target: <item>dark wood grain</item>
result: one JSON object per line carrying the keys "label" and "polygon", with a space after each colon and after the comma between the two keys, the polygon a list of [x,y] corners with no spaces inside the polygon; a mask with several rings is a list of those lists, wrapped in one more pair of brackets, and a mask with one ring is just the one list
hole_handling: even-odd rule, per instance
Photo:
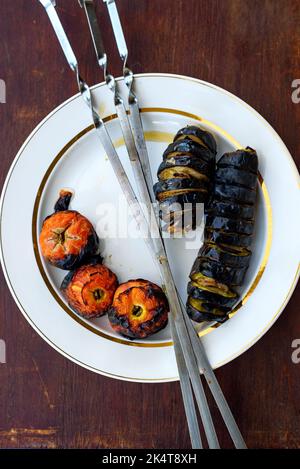
{"label": "dark wood grain", "polygon": [[[300,38],[298,26],[300,22],[300,0],[136,0],[118,0],[129,48],[132,67],[137,72],[171,72],[200,78],[216,84],[238,95],[261,113],[280,134],[299,165],[300,161],[300,104],[293,104],[291,98],[291,81],[300,77]],[[0,447],[97,448],[188,448],[190,443],[178,383],[151,385],[120,382],[91,373],[68,361],[47,345],[26,322],[14,302],[1,274],[0,335],[7,343],[7,363],[0,366]],[[7,82],[7,104],[0,104],[1,183],[19,147],[30,132],[51,110],[76,92],[72,75],[54,38],[44,11],[38,1],[18,0],[0,0],[0,78]],[[298,288],[275,326],[251,349],[233,362],[217,371],[217,375],[250,448],[300,447],[300,366],[291,362],[291,341],[300,336],[300,292]],[[75,0],[59,0],[59,9],[83,69],[82,73],[90,83],[98,82],[99,78],[83,14]],[[98,1],[98,9],[106,29],[109,51],[115,59],[110,65],[114,74],[120,75],[119,63],[108,20],[102,2]],[[232,447],[226,432],[220,422],[219,431],[222,447]],[[214,406],[215,419],[220,420]]]}

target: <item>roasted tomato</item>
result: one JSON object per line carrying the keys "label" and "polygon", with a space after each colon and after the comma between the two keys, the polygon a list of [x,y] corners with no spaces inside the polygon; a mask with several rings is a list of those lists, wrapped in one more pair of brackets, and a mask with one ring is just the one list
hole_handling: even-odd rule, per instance
{"label": "roasted tomato", "polygon": [[227,308],[227,311],[231,309],[237,302],[238,296],[234,291],[230,296],[227,291],[225,296],[220,293],[220,290],[217,289],[217,293],[213,293],[212,291],[208,290],[205,284],[200,287],[201,283],[193,282],[188,282],[188,294],[191,298],[202,300],[208,303],[210,303],[218,307],[222,307]]}
{"label": "roasted tomato", "polygon": [[[215,165],[216,143],[213,136],[207,131],[196,126],[187,126],[177,132],[172,143],[167,148],[163,154],[163,160],[158,169],[157,175],[159,180],[154,186],[154,193],[160,205],[160,216],[163,221],[162,229],[172,233],[184,231],[195,228],[197,224],[197,215],[200,211],[195,209],[198,203],[206,203],[211,188]],[[193,220],[185,222],[185,218],[181,214],[187,209],[192,215]],[[171,213],[169,225],[166,221],[165,215],[169,210]],[[186,207],[186,204],[192,204],[192,207]],[[174,210],[174,203],[178,207]],[[181,224],[180,216],[183,221]],[[175,213],[178,212],[179,216]]]}
{"label": "roasted tomato", "polygon": [[191,318],[197,322],[212,320],[221,322],[225,320],[229,312],[237,300],[237,294],[231,287],[241,286],[250,262],[251,254],[250,246],[254,229],[255,208],[254,204],[256,197],[258,161],[256,153],[252,148],[246,149],[224,154],[220,159],[217,164],[213,194],[206,208],[207,213],[204,244],[201,248],[195,261],[190,275],[191,281],[188,286],[187,310]]}
{"label": "roasted tomato", "polygon": [[120,285],[115,293],[112,306],[109,310],[108,315],[109,320],[114,330],[124,336],[130,339],[142,339],[162,329],[166,326],[168,319],[168,313],[169,309],[167,299],[161,288],[154,283],[141,279],[129,281]]}
{"label": "roasted tomato", "polygon": [[105,314],[113,301],[114,294],[118,285],[117,276],[105,266],[101,264],[101,256],[96,256],[90,260],[88,264],[84,265],[73,271],[69,272],[62,282],[61,289],[69,305],[80,315],[88,319],[101,316]]}
{"label": "roasted tomato", "polygon": [[98,237],[92,225],[87,218],[74,210],[68,210],[69,205],[72,195],[71,191],[61,190],[59,196],[54,208],[55,212],[44,220],[39,240],[41,251],[45,259],[53,265],[64,270],[70,270],[76,268],[90,256],[95,254],[98,249]]}

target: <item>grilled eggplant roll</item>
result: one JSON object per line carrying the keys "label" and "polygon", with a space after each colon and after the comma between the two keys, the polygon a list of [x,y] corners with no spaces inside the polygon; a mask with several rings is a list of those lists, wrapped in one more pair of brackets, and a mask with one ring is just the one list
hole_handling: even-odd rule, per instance
{"label": "grilled eggplant roll", "polygon": [[90,256],[95,254],[98,249],[98,237],[92,225],[87,218],[76,211],[68,209],[72,195],[72,191],[61,190],[57,201],[54,208],[55,212],[44,220],[39,239],[40,246],[42,254],[46,260],[56,267],[66,270],[70,270],[76,268]]}
{"label": "grilled eggplant roll", "polygon": [[89,260],[88,264],[84,265],[73,271],[69,272],[62,282],[61,290],[68,303],[77,313],[85,318],[90,319],[104,315],[112,304],[114,295],[118,285],[118,281],[116,275],[100,262],[102,262],[101,256],[96,256]]}
{"label": "grilled eggplant roll", "polygon": [[187,126],[177,132],[172,143],[167,148],[163,154],[163,160],[158,169],[157,175],[159,180],[154,186],[154,191],[156,198],[159,203],[159,211],[160,217],[163,222],[163,229],[173,233],[195,228],[197,212],[196,208],[198,203],[206,203],[211,187],[215,164],[216,144],[214,137],[208,132],[197,126]]}
{"label": "grilled eggplant roll", "polygon": [[191,281],[188,285],[187,313],[195,322],[211,321],[224,322],[232,308],[236,303],[239,297],[234,287],[242,285],[251,257],[250,249],[254,227],[255,205],[257,182],[258,160],[255,150],[248,148],[225,154],[218,160],[215,176],[215,182],[213,194],[206,208],[207,213],[204,243],[200,250],[192,268],[190,276]]}
{"label": "grilled eggplant roll", "polygon": [[155,284],[146,280],[140,279],[129,281],[120,285],[115,293],[112,306],[109,310],[108,315],[109,320],[113,329],[120,334],[130,339],[142,339],[162,329],[166,326],[168,319],[168,314],[169,308],[167,299],[161,288]]}

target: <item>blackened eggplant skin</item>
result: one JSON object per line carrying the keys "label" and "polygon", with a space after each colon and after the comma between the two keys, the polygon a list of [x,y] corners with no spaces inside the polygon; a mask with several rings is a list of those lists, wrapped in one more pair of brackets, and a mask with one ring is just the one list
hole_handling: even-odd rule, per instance
{"label": "blackened eggplant skin", "polygon": [[174,138],[174,142],[183,137],[187,138],[194,137],[201,140],[205,146],[206,146],[210,149],[211,153],[212,151],[215,155],[217,151],[216,142],[212,134],[197,126],[194,126],[190,125],[192,126],[187,126],[183,128],[178,131]]}
{"label": "blackened eggplant skin", "polygon": [[[168,198],[159,203],[159,215],[161,219],[167,215],[172,216],[172,213],[180,212],[183,210],[193,210],[194,214],[198,213],[203,214],[203,210],[202,208],[207,199],[207,194],[200,192],[189,192],[187,193]],[[201,207],[199,204],[203,204]]]}
{"label": "blackened eggplant skin", "polygon": [[222,316],[230,312],[230,308],[217,305],[207,301],[206,300],[196,299],[190,296],[189,295],[188,300],[189,305],[202,312],[211,314],[219,316]]}
{"label": "blackened eggplant skin", "polygon": [[198,287],[194,282],[189,282],[187,292],[190,297],[197,299],[204,300],[215,305],[219,307],[223,307],[228,308],[228,312],[236,304],[238,299],[238,295],[235,297],[227,297],[220,294],[213,293]]}
{"label": "blackened eggplant skin", "polygon": [[59,196],[59,198],[55,204],[54,208],[54,212],[67,211],[69,207],[70,202],[73,194],[71,191],[65,190],[61,190]]}
{"label": "blackened eggplant skin", "polygon": [[168,321],[168,314],[169,308],[167,299],[161,288],[155,284],[146,280],[140,279],[135,280],[131,280],[119,286],[115,293],[113,303],[108,313],[108,318],[113,329],[120,334],[130,339],[142,339],[157,332],[165,327]]}
{"label": "blackened eggplant skin", "polygon": [[[156,198],[160,203],[160,217],[166,225],[165,214],[170,215],[169,220],[169,232],[176,232],[181,224],[183,232],[187,229],[184,223],[182,226],[182,212],[186,210],[193,215],[195,212],[195,217],[192,221],[188,223],[188,228],[195,229],[198,210],[198,206],[194,212],[193,210],[197,203],[206,203],[211,189],[215,166],[216,143],[213,136],[208,132],[196,126],[189,126],[178,131],[174,138],[173,143],[169,144],[163,155],[163,161],[159,166],[157,174],[159,182],[155,184],[154,191]],[[186,208],[185,204],[192,204],[192,211],[190,206]],[[175,215],[178,210],[180,216],[176,218]]]}
{"label": "blackened eggplant skin", "polygon": [[195,274],[198,272],[208,277],[215,279],[216,281],[221,282],[231,287],[240,286],[244,279],[247,269],[248,268],[236,268],[222,264],[213,260],[201,258],[197,257],[193,265],[190,277],[192,281]]}
{"label": "blackened eggplant skin", "polygon": [[186,193],[170,197],[160,202],[159,207],[159,213],[168,213],[177,211],[184,207],[184,204],[190,204],[192,205],[198,203],[205,203],[207,199],[207,192],[188,192]]}
{"label": "blackened eggplant skin", "polygon": [[190,210],[180,208],[175,211],[171,211],[167,212],[160,211],[159,213],[161,221],[161,227],[163,231],[166,231],[172,234],[176,233],[180,233],[196,229],[196,226],[199,225],[203,217],[203,209],[198,206],[192,206]]}
{"label": "blackened eggplant skin", "polygon": [[232,152],[225,153],[217,162],[218,168],[225,167],[234,167],[243,170],[251,172],[256,175],[258,171],[258,158],[255,150],[249,147],[245,148],[247,149],[242,149]]}
{"label": "blackened eggplant skin", "polygon": [[55,212],[44,220],[39,239],[42,255],[48,262],[57,267],[66,270],[71,270],[76,268],[82,264],[87,258],[97,253],[99,241],[96,233],[92,225],[88,219],[75,210],[68,210],[69,205],[72,195],[71,191],[61,190],[59,198],[55,205]]}
{"label": "blackened eggplant skin", "polygon": [[218,167],[215,178],[216,182],[223,184],[232,184],[240,186],[246,187],[253,190],[256,188],[257,180],[257,175],[248,171],[239,169],[232,167]]}
{"label": "blackened eggplant skin", "polygon": [[188,167],[193,169],[198,172],[203,174],[211,178],[213,171],[213,166],[211,163],[198,158],[195,156],[186,155],[178,156],[174,156],[163,160],[158,169],[157,174],[158,178],[162,171],[171,167]]}
{"label": "blackened eggplant skin", "polygon": [[195,194],[199,193],[204,195],[207,196],[207,191],[206,189],[198,188],[193,188],[189,189],[178,189],[161,192],[157,193],[156,199],[160,202],[162,202],[171,198],[175,197],[186,196],[190,194]]}
{"label": "blackened eggplant skin", "polygon": [[249,248],[252,243],[252,236],[248,235],[244,235],[235,233],[226,232],[214,229],[206,228],[204,234],[205,242],[210,242],[222,245],[227,245],[232,246]]}
{"label": "blackened eggplant skin", "polygon": [[254,225],[258,162],[256,152],[248,147],[246,150],[240,150],[223,155],[217,164],[213,194],[206,209],[207,213],[204,244],[199,251],[190,275],[191,281],[188,285],[188,295],[187,310],[192,319],[198,322],[216,320],[216,316],[226,318],[230,310],[236,302],[238,296],[232,287],[241,286],[250,262],[251,255],[250,246],[254,229]]}
{"label": "blackened eggplant skin", "polygon": [[221,315],[217,315],[205,312],[199,311],[195,308],[190,305],[188,301],[187,303],[186,308],[187,313],[192,320],[199,323],[209,321],[207,322],[212,322],[214,321],[220,323],[224,323],[228,318],[227,314]]}
{"label": "blackened eggplant skin", "polygon": [[237,203],[229,201],[221,201],[215,199],[211,201],[206,209],[206,213],[212,216],[216,216],[232,218],[236,218],[244,220],[253,220],[255,213],[255,207],[252,205],[244,205]]}
{"label": "blackened eggplant skin", "polygon": [[156,198],[161,192],[177,190],[178,189],[195,189],[199,188],[208,190],[208,184],[206,181],[202,181],[193,179],[185,178],[173,178],[155,183],[153,188]]}
{"label": "blackened eggplant skin", "polygon": [[[61,290],[65,290],[69,285],[73,278],[76,271],[75,269],[70,271],[69,271],[63,279],[62,283],[61,284]],[[95,254],[88,258],[88,261],[84,264],[86,265],[88,264],[92,266],[99,264],[102,264],[103,260],[103,257],[99,254]]]}
{"label": "blackened eggplant skin", "polygon": [[214,163],[215,157],[214,159],[214,154],[209,149],[197,144],[191,140],[186,139],[182,140],[176,141],[168,145],[167,149],[163,152],[163,159],[167,159],[173,156],[172,154],[191,155],[203,160],[204,161]]}
{"label": "blackened eggplant skin", "polygon": [[214,189],[214,197],[221,200],[233,200],[231,201],[247,204],[254,204],[256,199],[256,191],[246,188],[239,186],[229,185],[216,183]]}
{"label": "blackened eggplant skin", "polygon": [[61,290],[70,307],[80,315],[85,318],[89,319],[102,316],[105,314],[112,303],[114,295],[118,285],[118,281],[116,276],[112,271],[102,264],[102,258],[99,256],[94,256],[88,263],[68,273],[64,279],[61,286]]}
{"label": "blackened eggplant skin", "polygon": [[249,266],[251,255],[251,251],[245,249],[242,255],[225,250],[226,248],[222,249],[220,246],[216,245],[207,244],[205,243],[200,250],[197,257],[213,260],[222,264],[236,268],[244,268]]}
{"label": "blackened eggplant skin", "polygon": [[226,232],[231,232],[240,234],[244,234],[251,235],[254,230],[254,225],[253,221],[243,220],[236,219],[216,216],[216,217],[211,216],[207,216],[206,222],[206,226],[215,229],[222,230]]}

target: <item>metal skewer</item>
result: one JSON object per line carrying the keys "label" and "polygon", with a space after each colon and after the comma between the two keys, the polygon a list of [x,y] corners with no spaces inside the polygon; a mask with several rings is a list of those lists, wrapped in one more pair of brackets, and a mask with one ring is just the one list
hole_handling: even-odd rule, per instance
{"label": "metal skewer", "polygon": [[[146,150],[139,153],[144,168],[146,168],[145,173],[148,189],[154,201],[153,186],[149,157],[147,151],[140,115],[136,118],[139,113],[138,100],[132,89],[134,76],[132,71],[127,67],[128,51],[121,23],[116,5],[115,0],[102,0],[106,3],[112,26],[120,57],[123,62],[123,71],[124,79],[129,91],[128,100],[130,111],[134,117],[135,124],[133,127],[137,148],[139,142],[143,141],[143,148]],[[199,365],[199,369],[204,375],[232,439],[236,448],[245,449],[246,445],[223,393],[207,357],[204,347],[186,312],[184,305],[182,305],[182,309],[187,327],[192,341],[194,351]]]}
{"label": "metal skewer", "polygon": [[[99,25],[97,19],[93,0],[79,0],[79,4],[84,8],[92,38],[98,63],[103,71],[106,84],[113,93],[115,106],[121,128],[141,200],[146,210],[145,215],[149,221],[153,247],[156,254],[161,275],[168,298],[173,298],[171,309],[175,309],[177,321],[171,315],[170,320],[172,336],[174,340],[176,357],[179,362],[180,383],[182,387],[184,404],[186,409],[189,428],[194,429],[191,438],[193,444],[199,447],[201,443],[195,410],[191,405],[193,399],[188,378],[188,370],[185,365],[186,360],[190,361],[189,372],[201,416],[205,424],[205,431],[210,448],[218,448],[219,446],[212,420],[200,377],[197,371],[197,363],[193,354],[185,323],[182,316],[180,302],[172,276],[158,224],[153,209],[150,196],[152,189],[148,189],[130,125],[124,104],[118,88],[118,84],[112,75],[107,72],[107,56],[103,47],[103,42]],[[198,435],[195,434],[195,427],[198,431]],[[182,349],[188,345],[187,350]],[[196,437],[199,443],[195,442]],[[145,159],[149,162],[148,157]]]}
{"label": "metal skewer", "polygon": [[[71,68],[76,74],[77,84],[84,100],[91,112],[94,124],[98,134],[120,184],[133,215],[139,224],[145,225],[145,220],[140,209],[136,210],[137,204],[137,199],[134,193],[104,124],[94,107],[91,93],[89,88],[85,81],[79,76],[78,64],[56,12],[54,8],[55,2],[50,0],[40,0],[47,12],[59,41],[63,48],[66,57]],[[188,365],[188,369],[196,398],[202,417],[204,421],[208,420],[207,427],[207,436],[210,447],[219,448],[213,425],[206,414],[207,404],[199,374],[195,357],[189,340],[186,331],[185,325],[182,316],[179,302],[171,274],[168,268],[168,264],[166,256],[162,256],[159,252],[153,250],[151,239],[146,238],[145,241],[151,252],[155,254],[162,276],[167,279],[165,286],[169,300],[171,305],[177,304],[177,309],[171,308],[171,316],[174,320],[182,349],[184,353],[184,358]],[[199,441],[199,429],[190,426],[194,431],[191,441],[196,442],[195,447],[201,447],[201,441]],[[175,347],[180,343],[173,337]],[[190,420],[190,424],[195,425],[194,421]],[[185,402],[189,402],[187,397]]]}
{"label": "metal skewer", "polygon": [[134,78],[133,73],[127,64],[128,56],[128,50],[117,8],[114,0],[102,0],[106,3],[112,26],[120,57],[123,62],[123,71],[124,81],[128,89],[128,103],[130,112],[129,117],[132,130],[134,135],[136,146],[138,152],[148,188],[151,188],[151,194],[153,185],[150,162],[143,130],[139,107],[138,98],[133,89],[133,80]]}

